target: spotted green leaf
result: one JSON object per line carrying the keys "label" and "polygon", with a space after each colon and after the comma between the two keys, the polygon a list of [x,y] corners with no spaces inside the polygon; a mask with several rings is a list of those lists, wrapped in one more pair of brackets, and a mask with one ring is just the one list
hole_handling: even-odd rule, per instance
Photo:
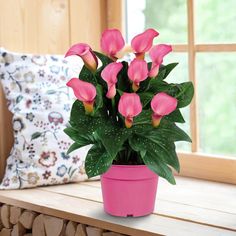
{"label": "spotted green leaf", "polygon": [[92,146],[92,147],[88,152],[85,162],[85,171],[89,178],[105,173],[111,165],[114,158],[111,156],[109,154],[105,149],[105,148],[100,145],[96,144]]}

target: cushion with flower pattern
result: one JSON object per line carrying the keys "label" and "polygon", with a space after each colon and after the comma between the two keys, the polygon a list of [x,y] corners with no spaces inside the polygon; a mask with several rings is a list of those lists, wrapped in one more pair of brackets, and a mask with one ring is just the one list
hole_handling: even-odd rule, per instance
{"label": "cushion with flower pattern", "polygon": [[83,63],[76,58],[76,62],[71,58],[65,60],[63,56],[55,55],[37,55],[14,53],[1,48],[0,51],[0,79],[9,105],[9,109],[13,114],[14,145],[7,162],[5,175],[1,184],[0,189],[10,189],[25,188],[45,185],[60,184],[69,182],[82,181],[87,179],[84,169],[84,161],[88,147],[83,148],[73,152],[69,155],[66,154],[68,147],[73,143],[63,131],[69,118],[70,112],[70,108],[74,100],[74,97],[66,86],[66,82],[72,77],[78,75]]}

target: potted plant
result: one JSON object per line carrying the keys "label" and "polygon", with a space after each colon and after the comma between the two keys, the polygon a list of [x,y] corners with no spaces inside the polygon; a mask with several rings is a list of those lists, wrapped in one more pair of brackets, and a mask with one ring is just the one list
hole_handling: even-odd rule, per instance
{"label": "potted plant", "polygon": [[[82,58],[84,65],[78,78],[72,78],[66,85],[72,88],[77,99],[73,104],[69,124],[65,131],[74,142],[69,149],[68,153],[86,145],[93,144],[87,154],[85,162],[85,169],[89,178],[101,175],[101,181],[104,204],[104,208],[107,213],[117,216],[140,216],[149,214],[153,212],[157,186],[158,176],[163,177],[172,184],[176,184],[172,172],[172,168],[179,172],[180,168],[174,145],[176,141],[191,141],[188,135],[175,124],[185,122],[179,109],[190,104],[194,91],[192,83],[188,82],[176,84],[167,82],[166,77],[178,63],[163,65],[163,57],[173,50],[170,45],[162,44],[152,46],[154,38],[158,36],[158,32],[153,29],[148,29],[144,32],[134,37],[131,43],[132,52],[136,57],[129,63],[119,58],[127,51],[123,37],[117,29],[108,29],[101,36],[101,48],[104,54],[92,50],[89,45],[80,43],[73,46],[67,51],[66,56],[76,55]],[[145,61],[145,54],[150,57],[150,62]]]}

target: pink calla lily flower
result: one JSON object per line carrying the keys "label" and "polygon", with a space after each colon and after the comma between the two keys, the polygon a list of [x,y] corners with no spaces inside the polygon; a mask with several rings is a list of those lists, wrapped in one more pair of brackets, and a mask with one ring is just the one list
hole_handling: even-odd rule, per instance
{"label": "pink calla lily flower", "polygon": [[153,98],[151,102],[151,107],[154,113],[153,112],[152,119],[152,123],[154,127],[157,127],[160,123],[162,117],[169,114],[175,110],[177,106],[177,99],[163,92],[156,94]]}
{"label": "pink calla lily flower", "polygon": [[153,42],[153,39],[159,35],[159,33],[153,29],[147,29],[147,30],[140,34],[139,34],[132,39],[131,44],[132,47],[134,51],[137,58],[144,59],[145,52],[149,51],[149,50],[152,46]]}
{"label": "pink calla lily flower", "polygon": [[148,76],[148,69],[147,62],[143,60],[135,58],[131,63],[128,69],[128,75],[129,79],[133,82],[132,87],[133,91],[136,92],[139,88],[139,86],[140,82],[145,80]]}
{"label": "pink calla lily flower", "polygon": [[69,49],[65,55],[65,57],[72,56],[72,55],[76,55],[82,58],[83,61],[86,67],[93,72],[95,72],[98,66],[98,61],[96,56],[93,52],[89,45],[83,43],[79,43],[74,45]]}
{"label": "pink calla lily flower", "polygon": [[124,93],[121,97],[119,101],[118,108],[119,113],[123,116],[125,117],[125,124],[126,128],[131,128],[133,123],[133,117],[134,117],[140,114],[142,110],[142,105],[140,99],[140,97],[135,93]]}
{"label": "pink calla lily flower", "polygon": [[108,87],[108,91],[106,95],[106,97],[112,99],[116,94],[116,90],[117,76],[118,74],[121,70],[123,66],[121,62],[118,63],[114,62],[109,64],[102,70],[101,76],[106,82]]}
{"label": "pink calla lily flower", "polygon": [[150,50],[149,54],[152,61],[152,65],[151,69],[149,73],[149,77],[156,77],[159,71],[159,68],[163,61],[164,56],[171,52],[172,51],[172,47],[169,45],[164,44],[160,44],[155,46]]}
{"label": "pink calla lily flower", "polygon": [[93,112],[93,108],[95,100],[96,94],[96,89],[94,85],[90,83],[83,81],[77,78],[73,78],[65,85],[72,88],[77,99],[82,102],[85,108],[86,113],[90,114],[91,113]]}
{"label": "pink calla lily flower", "polygon": [[118,29],[107,29],[109,30],[105,30],[102,34],[101,41],[101,47],[102,51],[108,55],[108,56],[114,60],[116,60],[117,59],[116,54],[124,47],[125,43],[125,42],[121,33]]}

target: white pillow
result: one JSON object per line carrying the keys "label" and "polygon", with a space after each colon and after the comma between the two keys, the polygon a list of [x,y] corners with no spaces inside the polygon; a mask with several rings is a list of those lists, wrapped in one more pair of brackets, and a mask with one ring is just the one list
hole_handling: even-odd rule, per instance
{"label": "white pillow", "polygon": [[66,82],[72,77],[77,76],[80,71],[83,64],[79,57],[66,59],[62,56],[56,55],[37,55],[14,53],[1,48],[0,51],[0,78],[6,97],[9,102],[9,109],[13,114],[14,144],[9,157],[7,160],[6,172],[0,187],[0,189],[12,189],[33,187],[43,185],[59,184],[77,181],[82,181],[87,179],[84,168],[84,160],[89,147],[85,147],[68,155],[66,153],[68,148],[73,142],[63,131],[69,119],[70,111],[72,105],[74,101],[74,97],[66,86]]}

